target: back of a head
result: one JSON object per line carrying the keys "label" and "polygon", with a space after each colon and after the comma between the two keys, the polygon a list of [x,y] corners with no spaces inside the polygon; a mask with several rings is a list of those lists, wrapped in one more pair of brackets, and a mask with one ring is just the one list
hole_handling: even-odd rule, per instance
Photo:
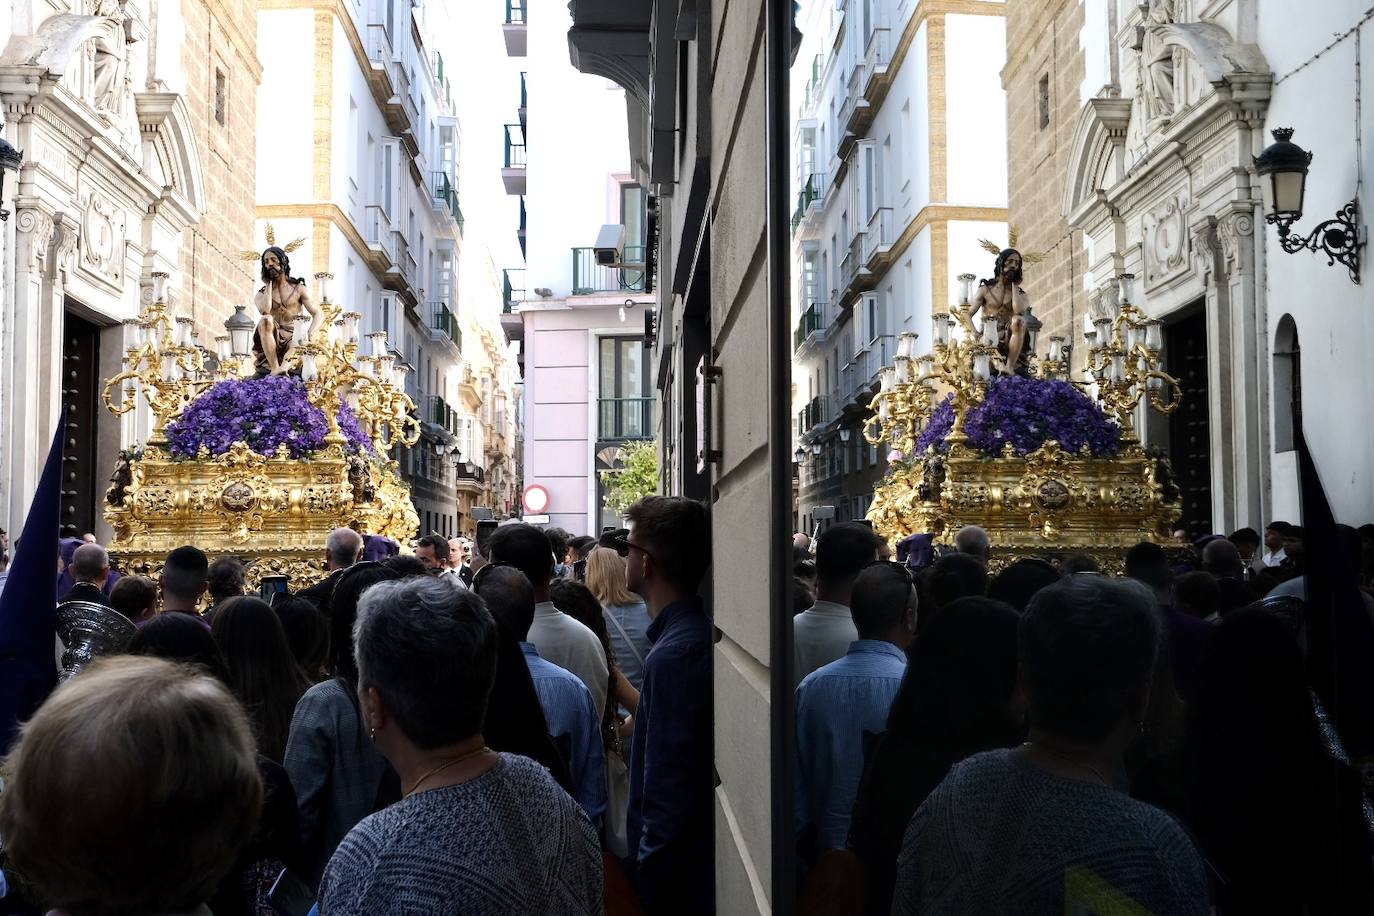
{"label": "back of a head", "polygon": [[647,546],[664,578],[683,593],[692,594],[696,592],[710,565],[712,552],[710,516],[706,506],[699,501],[683,497],[654,495],[643,498],[631,506],[626,513],[637,542]]}
{"label": "back of a head", "polygon": [[628,590],[625,560],[614,550],[602,547],[596,547],[587,555],[586,578],[586,585],[604,606],[635,604],[640,599]]}
{"label": "back of a head", "polygon": [[560,612],[572,617],[592,631],[598,638],[607,657],[608,666],[613,665],[613,652],[601,604],[587,586],[582,583],[569,579],[555,579],[550,586],[550,600]]}
{"label": "back of a head", "polygon": [[400,577],[421,576],[430,574],[430,569],[419,558],[413,555],[394,555],[381,561],[383,565],[392,570]]}
{"label": "back of a head", "polygon": [[881,540],[873,529],[855,522],[842,522],[826,528],[815,540],[815,561],[818,584],[826,588],[848,588],[864,568],[875,560]]}
{"label": "back of a head", "polygon": [[1124,717],[1141,712],[1159,647],[1160,625],[1153,596],[1141,583],[1093,576],[1075,576],[1041,590],[1031,602],[1019,625],[1019,654],[1030,697],[1031,722],[1053,736],[1093,743],[1104,739]]}
{"label": "back of a head", "polygon": [[1016,681],[1018,658],[1018,614],[1010,605],[989,598],[971,597],[954,600],[927,623],[913,645],[909,672],[892,707],[887,728],[894,734],[915,742],[929,742],[936,747],[967,752],[1009,745],[1018,740],[1023,726],[1012,715],[1010,704]]}
{"label": "back of a head", "polygon": [[327,620],[317,607],[307,599],[295,597],[279,597],[270,607],[280,621],[293,657],[308,677],[322,668],[327,659],[329,644]]}
{"label": "back of a head", "polygon": [[168,553],[162,572],[162,584],[164,592],[169,596],[189,601],[197,599],[206,587],[209,563],[205,553],[194,546],[181,546]]}
{"label": "back of a head", "polygon": [[1244,527],[1232,532],[1227,539],[1234,544],[1246,555],[1252,554],[1261,544],[1261,536],[1254,528]]}
{"label": "back of a head", "polygon": [[329,666],[331,673],[355,685],[357,680],[357,670],[353,650],[353,631],[359,600],[366,589],[379,582],[400,579],[402,575],[383,563],[363,561],[349,568],[341,574],[335,585],[330,605],[329,632]]}
{"label": "back of a head", "polygon": [[866,567],[855,579],[851,594],[850,611],[860,639],[883,639],[902,623],[908,610],[916,604],[917,599],[913,585],[908,575],[899,567],[887,563]]}
{"label": "back of a head", "polygon": [[332,530],[327,538],[326,549],[330,562],[334,568],[345,568],[351,566],[360,558],[363,547],[363,538],[356,530],[346,527],[340,527]]}
{"label": "back of a head", "polygon": [[1125,576],[1143,583],[1157,592],[1167,590],[1171,583],[1172,575],[1167,555],[1160,545],[1148,542],[1140,542],[1128,549],[1124,558]]}
{"label": "back of a head", "polygon": [[223,656],[209,629],[197,618],[185,613],[171,612],[155,615],[137,630],[126,648],[129,654],[155,657],[177,662],[197,665],[224,683],[228,684],[228,675]]}
{"label": "back of a head", "polygon": [[936,611],[961,598],[985,596],[988,578],[985,565],[970,554],[954,553],[938,558],[926,575],[926,587]]}
{"label": "back of a head", "polygon": [[361,600],[354,628],[354,647],[358,665],[360,690],[376,689],[398,728],[419,748],[433,751],[481,733],[495,672],[497,641],[496,623],[478,596],[459,587],[450,577],[418,578],[377,584]]}
{"label": "back of a head", "polygon": [[1202,569],[1219,577],[1239,578],[1244,570],[1238,549],[1232,541],[1224,538],[1217,538],[1207,543],[1202,552]]}
{"label": "back of a head", "polygon": [[575,552],[576,560],[584,560],[588,558],[590,553],[596,546],[596,539],[588,535],[581,535],[570,540],[570,548]]}
{"label": "back of a head", "polygon": [[0,796],[0,833],[4,834],[8,869],[23,875],[44,904],[70,913],[131,914],[189,912],[206,903],[256,829],[263,793],[251,734],[239,705],[219,682],[195,670],[156,659],[116,656],[100,659],[55,692],[24,727],[20,741],[7,759],[6,791]]}
{"label": "back of a head", "polygon": [[534,618],[536,604],[532,585],[523,573],[512,567],[492,567],[489,572],[483,573],[477,585],[477,593],[495,619],[505,626],[521,641],[526,641]]}
{"label": "back of a head", "polygon": [[954,546],[958,552],[972,556],[986,562],[990,554],[990,538],[987,531],[978,525],[968,525],[961,528],[956,534],[954,540]]}
{"label": "back of a head", "polygon": [[156,586],[149,578],[136,575],[122,576],[111,590],[109,598],[112,608],[130,620],[135,620],[156,608]]}
{"label": "back of a head", "polygon": [[1082,573],[1101,573],[1100,564],[1090,554],[1083,552],[1074,552],[1064,557],[1059,564],[1059,571],[1063,576],[1067,576]]}
{"label": "back of a head", "polygon": [[550,527],[543,530],[549,544],[550,550],[558,563],[564,563],[568,552],[571,538],[567,531],[558,527]]}
{"label": "back of a head", "polygon": [[73,579],[79,582],[92,580],[101,576],[109,568],[109,561],[108,554],[104,547],[94,543],[85,543],[74,551],[70,569]]}
{"label": "back of a head", "polygon": [[1221,601],[1221,593],[1215,576],[1206,571],[1193,571],[1178,577],[1174,583],[1174,598],[1176,606],[1180,609],[1195,616],[1206,617],[1217,611]]}
{"label": "back of a head", "polygon": [[242,596],[228,600],[216,610],[212,624],[212,634],[223,655],[231,690],[249,712],[260,751],[279,763],[284,753],[289,723],[297,701],[309,685],[292,652],[280,620],[267,602],[252,596]]}
{"label": "back of a head", "polygon": [[207,589],[214,603],[218,604],[231,598],[243,595],[246,587],[246,572],[244,564],[235,557],[225,556],[217,559],[209,565],[207,572]]}
{"label": "back of a head", "polygon": [[498,527],[491,537],[488,547],[491,561],[514,567],[524,573],[536,590],[546,587],[553,574],[554,560],[548,539],[542,530],[524,523],[517,523]]}
{"label": "back of a head", "polygon": [[1010,605],[1018,612],[1023,612],[1035,594],[1041,589],[1060,580],[1061,573],[1046,561],[1033,558],[1024,558],[1010,564],[993,578],[988,586],[987,597]]}

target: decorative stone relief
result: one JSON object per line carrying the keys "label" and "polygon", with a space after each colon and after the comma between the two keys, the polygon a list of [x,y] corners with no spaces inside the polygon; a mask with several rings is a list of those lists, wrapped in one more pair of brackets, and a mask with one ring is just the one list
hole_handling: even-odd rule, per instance
{"label": "decorative stone relief", "polygon": [[1208,276],[1214,272],[1216,255],[1219,245],[1216,228],[1216,217],[1206,216],[1190,227],[1193,253],[1198,263],[1197,270],[1205,285]]}
{"label": "decorative stone relief", "polygon": [[92,191],[83,197],[83,212],[81,222],[81,265],[83,269],[118,286],[122,286],[126,232],[126,216],[122,209],[98,191]]}
{"label": "decorative stone relief", "polygon": [[1250,244],[1249,240],[1253,233],[1253,218],[1250,213],[1233,211],[1219,215],[1216,224],[1216,233],[1221,245],[1223,258],[1229,269],[1244,268],[1246,263],[1245,250]]}
{"label": "decorative stone relief", "polygon": [[16,225],[19,235],[28,235],[30,265],[29,270],[41,273],[44,268],[54,227],[52,217],[43,211],[31,208],[19,209]]}
{"label": "decorative stone relief", "polygon": [[69,273],[74,261],[80,227],[77,221],[71,216],[65,213],[59,213],[54,218],[54,250],[55,254],[54,265],[54,274],[61,274],[64,279]]}
{"label": "decorative stone relief", "polygon": [[1145,284],[1148,289],[1178,274],[1187,267],[1188,242],[1183,213],[1185,201],[1176,195],[1147,212],[1142,219],[1142,242],[1145,270]]}

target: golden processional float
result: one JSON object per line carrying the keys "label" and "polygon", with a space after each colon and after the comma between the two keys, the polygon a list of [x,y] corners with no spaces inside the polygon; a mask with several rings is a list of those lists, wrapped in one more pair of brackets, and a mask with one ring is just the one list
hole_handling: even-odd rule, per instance
{"label": "golden processional float", "polygon": [[170,549],[194,544],[213,558],[231,554],[245,561],[250,589],[266,575],[285,575],[294,591],[322,578],[325,536],[341,525],[405,543],[416,534],[418,517],[391,450],[416,443],[420,430],[413,401],[404,392],[407,368],[389,351],[385,332],[369,333],[370,354],[360,355],[359,312],[346,312],[329,297],[330,273],[315,274],[322,328],[311,337],[311,317],[303,312],[294,322],[295,342],[282,365],[290,374],[255,377],[252,343],[257,323],[238,305],[213,353],[200,346],[190,317],[172,317],[164,299],[165,274],[154,274],[154,301],[126,324],[127,349],[121,372],[104,383],[104,405],[118,416],[134,410],[141,396],[152,412],[152,429],[145,448],[122,451],[106,499],[105,516],[115,532],[109,549],[125,571],[157,576]]}
{"label": "golden processional float", "polygon": [[933,315],[933,352],[913,356],[917,335],[908,331],[900,337],[893,365],[883,367],[864,435],[869,444],[893,448],[888,476],[875,489],[868,517],[879,534],[891,541],[916,533],[928,533],[936,543],[950,541],[962,525],[985,527],[994,546],[993,569],[1027,556],[1055,559],[1077,551],[1092,555],[1107,573],[1121,573],[1125,550],[1142,540],[1164,544],[1181,510],[1180,495],[1166,459],[1146,452],[1134,430],[1134,417],[1142,400],[1163,414],[1176,410],[1182,396],[1178,381],[1161,369],[1162,328],[1132,304],[1132,275],[1119,277],[1117,303],[1084,334],[1088,354],[1081,378],[1072,378],[1072,345],[1062,336],[1051,336],[1045,357],[1036,356],[1036,321],[1028,321],[1028,367],[1022,375],[998,376],[993,365],[999,354],[998,320],[989,316],[975,329],[971,301],[976,276],[962,273],[960,303],[952,312]]}

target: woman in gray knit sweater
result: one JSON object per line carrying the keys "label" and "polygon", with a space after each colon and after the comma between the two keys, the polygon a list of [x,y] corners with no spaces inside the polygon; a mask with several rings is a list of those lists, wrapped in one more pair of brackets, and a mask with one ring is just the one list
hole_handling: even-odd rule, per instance
{"label": "woman in gray knit sweater", "polygon": [[372,586],[361,601],[353,635],[363,716],[369,735],[400,777],[403,800],[361,821],[343,840],[325,870],[318,895],[320,916],[388,916],[392,914],[550,914],[602,912],[602,863],[596,831],[580,808],[539,764],[521,756],[491,752],[480,733],[495,672],[496,626],[479,597],[444,578],[414,578]]}

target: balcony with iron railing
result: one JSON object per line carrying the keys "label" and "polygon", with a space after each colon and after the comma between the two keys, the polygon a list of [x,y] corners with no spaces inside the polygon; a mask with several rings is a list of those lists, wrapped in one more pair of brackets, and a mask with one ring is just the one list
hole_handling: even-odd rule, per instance
{"label": "balcony with iron railing", "polygon": [[890,42],[890,30],[886,27],[873,29],[868,38],[865,51],[863,86],[864,97],[875,106],[880,102],[889,84]]}
{"label": "balcony with iron railing", "polygon": [[416,261],[405,237],[399,230],[393,230],[393,242],[395,253],[395,262],[396,270],[409,288],[405,290],[413,295],[418,288],[418,273]]}
{"label": "balcony with iron railing", "polygon": [[863,257],[863,247],[865,243],[866,232],[858,231],[851,240],[840,267],[841,286],[844,293],[849,293],[858,288],[859,280],[868,274]]}
{"label": "balcony with iron railing", "polygon": [[823,337],[828,326],[829,319],[828,312],[828,302],[814,301],[803,311],[794,334],[794,351],[800,351],[806,344]]}
{"label": "balcony with iron railing", "polygon": [[869,218],[867,230],[864,235],[864,241],[862,255],[863,261],[870,271],[876,271],[880,261],[890,252],[893,241],[893,209],[889,207],[877,207]]}
{"label": "balcony with iron railing", "polygon": [[824,173],[811,173],[802,184],[797,196],[797,206],[792,218],[792,229],[794,234],[804,221],[813,205],[823,200],[825,193],[825,178]]}
{"label": "balcony with iron railing", "polygon": [[525,198],[522,194],[520,198],[519,211],[519,220],[517,232],[517,238],[522,252],[522,256],[527,258],[527,212]]}
{"label": "balcony with iron railing", "polygon": [[863,95],[864,76],[865,68],[861,63],[850,70],[847,82],[847,92],[845,102],[841,112],[839,122],[845,132],[857,138],[863,136],[872,122],[875,112],[874,107]]}
{"label": "balcony with iron railing", "polygon": [[829,422],[831,418],[828,412],[828,399],[824,396],[815,396],[798,414],[798,437],[805,437],[817,428]]}
{"label": "balcony with iron railing", "polygon": [[521,195],[525,194],[527,156],[526,139],[523,127],[519,124],[505,124],[504,129],[504,151],[502,177],[508,194]]}
{"label": "balcony with iron railing", "polygon": [[518,111],[520,124],[523,128],[527,126],[527,74],[523,70],[520,74],[520,102]]}
{"label": "balcony with iron railing", "polygon": [[430,327],[431,341],[451,343],[457,350],[457,354],[461,357],[462,347],[462,331],[457,317],[444,302],[429,302],[427,305],[431,320]]}
{"label": "balcony with iron railing", "polygon": [[379,23],[371,23],[366,26],[367,55],[369,63],[369,71],[367,75],[369,86],[378,102],[383,103],[395,94],[393,65],[395,57],[390,34],[385,24]]}
{"label": "balcony with iron railing", "polygon": [[391,72],[392,92],[381,107],[389,130],[398,135],[415,129],[418,121],[418,113],[411,92],[411,82],[403,62],[399,60],[392,60],[388,68]]}
{"label": "balcony with iron railing", "polygon": [[878,383],[879,373],[882,367],[891,363],[895,352],[894,336],[889,334],[879,334],[864,345],[851,364],[854,368],[846,384],[849,399],[855,401],[861,406],[867,406],[874,386]]}
{"label": "balcony with iron railing", "polygon": [[362,230],[364,238],[371,249],[385,256],[386,262],[382,269],[387,269],[397,261],[393,233],[390,223],[390,219],[384,208],[379,205],[366,205],[364,209],[364,217]]}
{"label": "balcony with iron railing", "polygon": [[444,171],[433,171],[431,175],[432,198],[434,206],[441,211],[446,211],[455,221],[460,232],[463,228],[464,222],[461,209],[458,202],[457,190],[452,186],[448,173]]}
{"label": "balcony with iron railing", "polygon": [[503,35],[508,56],[513,57],[525,57],[527,52],[527,27],[526,0],[507,0],[505,21],[503,25]]}
{"label": "balcony with iron railing", "polygon": [[524,269],[503,269],[503,313],[510,314],[514,311],[514,307],[526,298],[526,290],[524,286]]}
{"label": "balcony with iron railing", "polygon": [[[605,292],[643,292],[646,288],[646,274],[644,268],[615,267],[602,265],[597,262],[596,249],[592,247],[574,247],[572,251],[572,295],[583,295]],[[623,264],[644,264],[646,249],[643,245],[633,246],[624,246]]]}
{"label": "balcony with iron railing", "polygon": [[649,439],[654,437],[655,409],[655,398],[650,397],[598,398],[598,439],[602,441]]}

